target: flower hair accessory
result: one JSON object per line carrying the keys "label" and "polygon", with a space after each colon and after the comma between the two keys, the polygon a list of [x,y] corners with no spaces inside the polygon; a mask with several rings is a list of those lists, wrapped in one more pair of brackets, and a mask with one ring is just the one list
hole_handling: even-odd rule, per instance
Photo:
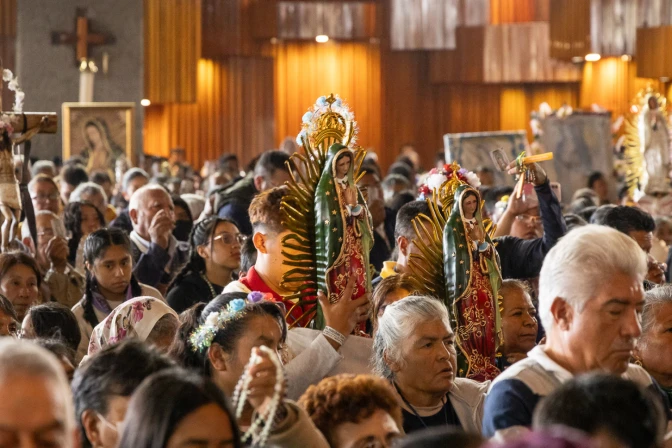
{"label": "flower hair accessory", "polygon": [[263,293],[255,291],[248,294],[247,299],[235,299],[229,302],[221,311],[210,313],[203,324],[198,327],[190,336],[189,340],[194,352],[200,351],[209,348],[218,331],[224,328],[228,323],[245,315],[247,304],[256,304],[265,301],[272,301],[272,295],[268,293]]}

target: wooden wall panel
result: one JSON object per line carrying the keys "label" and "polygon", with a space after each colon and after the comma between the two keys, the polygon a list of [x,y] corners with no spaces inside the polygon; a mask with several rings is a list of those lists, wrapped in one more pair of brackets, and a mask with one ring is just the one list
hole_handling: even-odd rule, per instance
{"label": "wooden wall panel", "polygon": [[179,104],[145,107],[145,153],[167,156],[170,148],[180,146],[186,149],[187,157],[192,166],[200,168],[206,160],[216,159],[224,152],[236,153],[243,165],[263,151],[278,146],[273,142],[274,126],[273,61],[268,58],[252,58],[236,57],[224,62],[201,59],[198,64],[198,100],[196,104]]}
{"label": "wooden wall panel", "polygon": [[361,40],[378,36],[376,24],[376,4],[367,2],[345,2],[341,3],[329,2],[312,3],[292,1],[278,1],[277,6],[277,33],[274,37],[287,40],[313,40],[318,35],[325,35],[340,40]]}
{"label": "wooden wall panel", "polygon": [[16,36],[16,0],[0,0],[0,36]]}
{"label": "wooden wall panel", "polygon": [[579,105],[580,84],[576,83],[571,84],[554,84],[536,85],[508,86],[502,89],[500,100],[500,130],[514,130],[525,129],[528,133],[528,138],[532,139],[532,131],[529,125],[531,112],[539,109],[540,103],[547,102],[553,109],[557,109],[565,103],[576,109]]}
{"label": "wooden wall panel", "polygon": [[490,24],[516,23],[525,22],[535,22],[537,21],[548,22],[550,15],[550,0],[490,0]]}
{"label": "wooden wall panel", "polygon": [[395,159],[402,144],[415,143],[425,168],[433,166],[436,152],[443,149],[443,134],[450,132],[467,132],[500,130],[500,85],[461,85],[457,84],[441,85],[430,83],[428,70],[429,56],[426,52],[404,52],[382,51],[382,89],[383,95],[381,107],[383,130],[382,146],[378,152],[381,165],[386,169]]}
{"label": "wooden wall panel", "polygon": [[650,82],[657,91],[665,92],[665,85],[657,80],[642,78],[637,78],[637,68],[635,62],[625,62],[618,58],[606,58],[594,63],[586,63],[584,67],[583,79],[581,86],[580,105],[584,108],[588,108],[595,103],[613,112],[614,118],[627,113],[632,100],[640,89],[645,88]]}
{"label": "wooden wall panel", "polygon": [[591,52],[600,54],[604,56],[620,56],[624,54],[631,55],[635,53],[637,23],[638,13],[638,0],[592,0],[591,17]]}
{"label": "wooden wall panel", "polygon": [[672,3],[668,0],[638,0],[638,4],[639,8],[638,13],[638,27],[657,27],[661,26],[672,25]]}
{"label": "wooden wall panel", "polygon": [[573,64],[552,59],[550,55],[549,24],[542,22],[532,22],[489,26],[484,29],[486,34],[484,50],[484,80],[488,83],[517,83],[540,82],[574,82],[580,80],[581,73],[579,68]]}
{"label": "wooden wall panel", "polygon": [[579,67],[571,63],[554,60],[550,57],[549,26],[543,22],[530,22],[477,27],[459,28],[457,35],[458,50],[452,51],[432,52],[430,58],[430,71],[432,83],[464,82],[469,83],[519,83],[576,82],[580,80],[581,72]]}
{"label": "wooden wall panel", "polygon": [[201,17],[200,0],[145,0],[144,21],[145,65],[144,69],[145,85],[145,97],[155,103],[190,103],[196,101],[197,65],[200,57],[201,41]]}
{"label": "wooden wall panel", "polygon": [[359,43],[333,43],[323,44],[294,42],[281,44],[274,46],[275,67],[276,145],[288,136],[295,138],[301,129],[301,118],[318,97],[332,93],[340,95],[350,106],[354,112],[360,129],[359,144],[364,147],[379,147],[381,136],[380,105],[381,101],[380,70],[380,51],[378,45]]}
{"label": "wooden wall panel", "polygon": [[550,0],[550,21],[551,57],[569,62],[573,56],[583,56],[590,53],[590,34],[591,0]]}
{"label": "wooden wall panel", "polygon": [[672,44],[672,26],[663,26],[654,28],[638,28],[637,33],[637,76],[651,78],[672,77],[672,58],[669,57],[669,49]]}
{"label": "wooden wall panel", "polygon": [[269,38],[276,35],[275,10],[275,2],[271,0],[200,0],[203,2],[202,9],[202,57],[208,59],[221,59],[231,56],[255,56],[260,55],[260,42],[254,39],[253,33],[257,30],[267,34],[270,30]]}
{"label": "wooden wall panel", "polygon": [[390,36],[392,50],[451,50],[456,48],[456,29],[459,24],[458,18],[459,0],[390,0],[391,21]]}

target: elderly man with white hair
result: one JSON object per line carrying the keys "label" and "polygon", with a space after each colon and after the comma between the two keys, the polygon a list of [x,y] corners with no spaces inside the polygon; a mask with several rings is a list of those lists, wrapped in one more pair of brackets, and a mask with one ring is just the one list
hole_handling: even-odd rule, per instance
{"label": "elderly man with white hair", "polygon": [[139,282],[157,288],[163,295],[174,277],[187,261],[189,253],[188,244],[179,243],[172,234],[175,225],[174,206],[172,199],[166,190],[158,185],[147,185],[135,191],[131,198],[129,206],[129,215],[133,224],[133,230],[130,235],[134,265],[134,274]]}
{"label": "elderly man with white hair", "polygon": [[611,373],[656,390],[649,375],[640,367],[629,363],[637,338],[641,335],[640,314],[644,305],[643,281],[647,271],[646,255],[633,239],[615,230],[603,226],[589,225],[572,231],[551,250],[544,261],[539,282],[539,313],[547,334],[547,342],[529,352],[528,357],[505,370],[493,383],[486,398],[482,433],[488,437],[497,436],[507,439],[531,426],[533,413],[540,399],[577,375],[590,372]]}
{"label": "elderly man with white hair", "polygon": [[379,320],[374,342],[373,362],[377,373],[390,381],[393,386],[402,409],[404,431],[407,433],[435,426],[453,425],[461,427],[468,432],[480,432],[484,398],[489,382],[480,383],[464,378],[456,378],[457,366],[455,339],[445,305],[435,298],[423,296],[409,296],[386,307],[385,313]]}
{"label": "elderly man with white hair", "polygon": [[44,446],[60,448],[69,448],[79,446],[76,440],[76,430],[71,390],[64,371],[56,357],[44,349],[30,342],[5,338],[0,341],[0,425],[0,445],[17,448]]}

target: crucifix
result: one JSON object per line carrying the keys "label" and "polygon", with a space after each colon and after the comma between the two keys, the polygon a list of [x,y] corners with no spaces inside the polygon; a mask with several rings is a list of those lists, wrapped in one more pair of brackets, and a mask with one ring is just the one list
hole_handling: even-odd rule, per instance
{"label": "crucifix", "polygon": [[90,59],[90,51],[92,46],[111,44],[115,42],[114,36],[107,34],[93,32],[90,28],[90,24],[86,8],[76,8],[75,29],[73,33],[62,31],[56,31],[52,32],[52,44],[57,45],[73,45],[75,50],[75,63],[78,67],[82,60],[87,61]]}
{"label": "crucifix", "polygon": [[[4,252],[10,248],[10,242],[17,238],[16,231],[22,212],[28,225],[33,241],[37,242],[35,215],[28,187],[30,179],[30,171],[29,166],[31,146],[30,138],[39,133],[56,134],[58,122],[57,114],[52,112],[27,112],[3,111],[2,99],[3,82],[0,76],[0,121],[5,121],[9,123],[12,133],[0,122],[0,223],[0,249]],[[15,167],[15,160],[14,147],[24,143],[23,153],[20,157],[21,167]],[[4,70],[0,65],[0,75]]]}

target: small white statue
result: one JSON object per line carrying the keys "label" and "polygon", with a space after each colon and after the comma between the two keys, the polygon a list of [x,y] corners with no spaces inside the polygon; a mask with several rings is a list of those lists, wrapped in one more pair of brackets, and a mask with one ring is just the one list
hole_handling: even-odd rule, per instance
{"label": "small white statue", "polygon": [[651,95],[639,116],[638,125],[640,143],[645,165],[645,174],[642,186],[646,194],[666,193],[670,192],[670,181],[669,177],[670,167],[670,138],[665,117],[659,108],[658,100],[655,96]]}

